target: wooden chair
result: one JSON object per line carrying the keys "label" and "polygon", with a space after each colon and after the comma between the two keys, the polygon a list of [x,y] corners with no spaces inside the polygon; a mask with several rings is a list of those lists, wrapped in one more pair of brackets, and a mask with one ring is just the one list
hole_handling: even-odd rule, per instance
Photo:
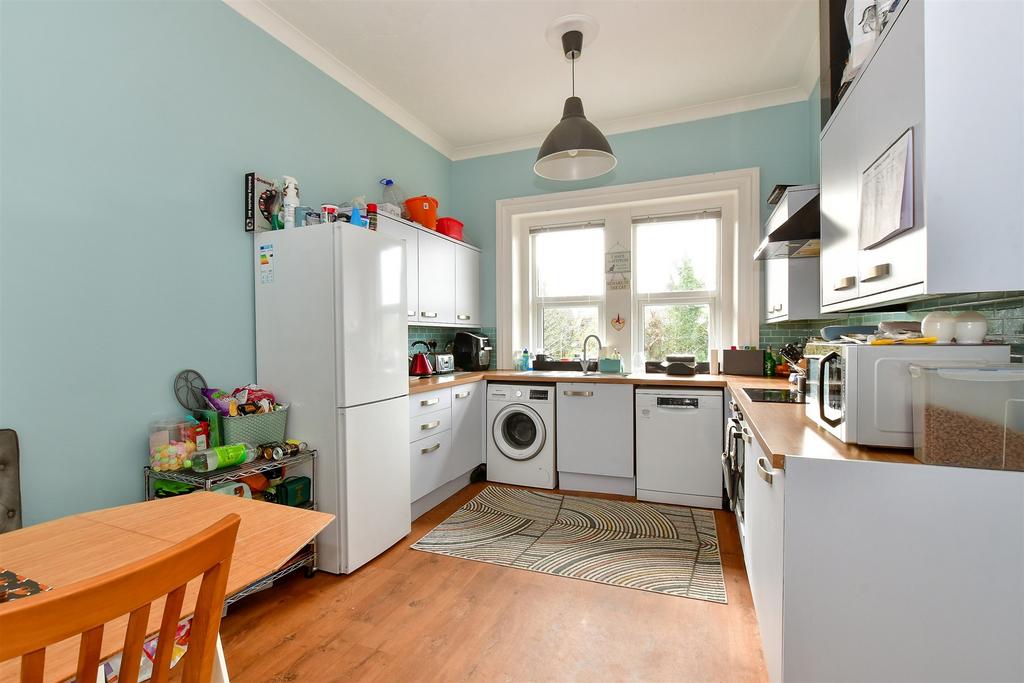
{"label": "wooden chair", "polygon": [[82,683],[95,682],[100,661],[104,624],[129,614],[119,674],[119,681],[129,682],[137,680],[151,606],[154,601],[166,596],[159,632],[159,640],[153,664],[153,682],[160,683],[168,679],[175,635],[188,582],[201,575],[202,579],[192,623],[188,650],[184,658],[183,682],[209,681],[220,650],[218,635],[230,562],[240,521],[239,515],[229,514],[203,531],[161,552],[93,578],[0,605],[0,661],[21,656],[21,682],[26,683],[43,681],[46,647],[81,633],[76,681]]}

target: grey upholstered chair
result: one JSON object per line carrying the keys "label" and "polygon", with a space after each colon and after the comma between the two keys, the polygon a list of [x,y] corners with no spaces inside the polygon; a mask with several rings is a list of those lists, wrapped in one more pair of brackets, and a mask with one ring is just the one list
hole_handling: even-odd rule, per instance
{"label": "grey upholstered chair", "polygon": [[22,522],[20,479],[19,448],[17,434],[13,429],[0,429],[0,533],[21,528]]}

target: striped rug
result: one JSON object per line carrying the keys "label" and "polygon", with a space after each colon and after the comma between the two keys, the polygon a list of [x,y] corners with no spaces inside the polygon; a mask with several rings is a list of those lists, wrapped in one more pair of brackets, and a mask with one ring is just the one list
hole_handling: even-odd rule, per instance
{"label": "striped rug", "polygon": [[567,496],[490,485],[411,547],[418,550],[584,580],[721,603],[727,602],[713,511],[704,509]]}

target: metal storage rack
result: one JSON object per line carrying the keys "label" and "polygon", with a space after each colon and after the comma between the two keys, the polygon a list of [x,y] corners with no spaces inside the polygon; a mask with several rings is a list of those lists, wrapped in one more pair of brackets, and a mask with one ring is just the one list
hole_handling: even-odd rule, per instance
{"label": "metal storage rack", "polygon": [[[159,480],[180,482],[194,486],[201,490],[209,491],[222,484],[238,481],[253,474],[262,473],[283,467],[292,467],[309,463],[311,485],[309,502],[301,507],[307,509],[316,509],[316,492],[315,487],[317,450],[311,449],[277,461],[260,458],[242,465],[204,473],[187,470],[165,471],[157,472],[147,465],[144,469],[145,500],[154,500],[154,482]],[[276,581],[300,569],[305,569],[306,577],[311,577],[317,569],[317,552],[314,540],[294,556],[278,570],[255,581],[225,600],[225,609],[238,600],[270,587]]]}

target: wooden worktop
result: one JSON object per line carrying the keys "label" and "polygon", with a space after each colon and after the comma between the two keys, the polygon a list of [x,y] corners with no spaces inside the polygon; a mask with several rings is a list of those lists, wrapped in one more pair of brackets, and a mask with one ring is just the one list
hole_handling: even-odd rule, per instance
{"label": "wooden worktop", "polygon": [[638,373],[626,375],[565,375],[504,370],[492,370],[480,372],[460,372],[426,378],[410,379],[410,393],[414,394],[481,381],[518,381],[535,383],[582,382],[689,388],[728,388],[739,406],[753,434],[766,454],[770,454],[774,468],[784,468],[786,457],[797,457],[918,464],[910,450],[874,448],[842,443],[820,428],[805,416],[805,405],[799,404],[757,403],[748,398],[742,388],[769,388],[784,389],[792,387],[785,379],[734,375],[669,376],[664,374]]}

